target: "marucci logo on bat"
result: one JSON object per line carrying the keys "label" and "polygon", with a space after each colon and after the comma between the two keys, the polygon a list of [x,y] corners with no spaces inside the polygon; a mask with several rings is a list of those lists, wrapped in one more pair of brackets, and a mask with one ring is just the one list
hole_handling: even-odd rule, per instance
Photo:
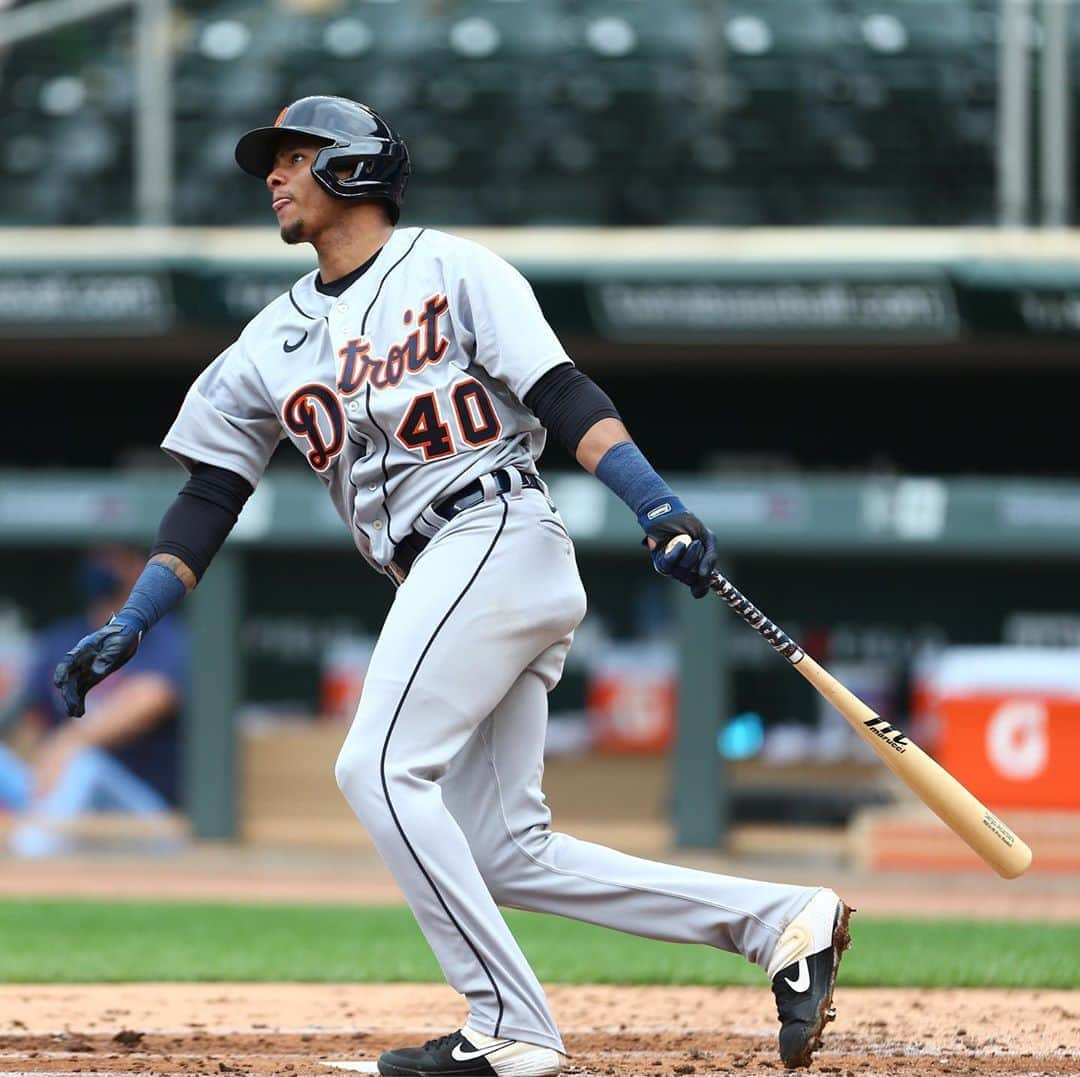
{"label": "marucci logo on bat", "polygon": [[877,737],[892,747],[900,754],[904,753],[910,742],[902,732],[880,717],[876,717],[863,722],[867,729]]}

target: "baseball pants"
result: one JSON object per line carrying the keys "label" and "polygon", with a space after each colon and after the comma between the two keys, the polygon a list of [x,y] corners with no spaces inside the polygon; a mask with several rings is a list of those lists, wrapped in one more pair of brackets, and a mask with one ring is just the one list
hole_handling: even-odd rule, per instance
{"label": "baseball pants", "polygon": [[361,702],[336,764],[338,786],[370,835],[408,902],[450,985],[467,998],[471,1028],[565,1051],[543,990],[498,910],[499,905],[556,914],[651,938],[711,945],[765,966],[781,933],[817,889],[730,877],[644,860],[549,830],[551,819],[541,788],[548,692],[556,683],[586,603],[570,539],[542,493],[528,489],[489,497],[444,526],[417,559],[394,600],[371,658]]}

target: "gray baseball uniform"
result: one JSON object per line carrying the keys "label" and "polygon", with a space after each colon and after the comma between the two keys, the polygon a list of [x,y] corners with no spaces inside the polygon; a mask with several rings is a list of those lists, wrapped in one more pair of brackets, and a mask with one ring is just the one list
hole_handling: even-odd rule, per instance
{"label": "gray baseball uniform", "polygon": [[[651,862],[553,832],[541,788],[548,692],[557,682],[586,603],[570,538],[545,492],[532,482],[545,433],[521,399],[545,372],[569,361],[522,276],[484,247],[431,229],[396,230],[371,267],[336,299],[317,290],[313,272],[264,309],[194,383],[162,446],[182,462],[217,464],[257,483],[280,438],[289,437],[320,476],[359,550],[372,566],[395,577],[395,548],[412,532],[428,540],[398,589],[371,659],[360,704],[336,765],[337,782],[396,879],[451,985],[468,998],[470,1028],[564,1050],[543,991],[497,909],[500,905],[559,914],[648,937],[712,945],[766,967],[781,933],[817,890],[717,875]],[[447,521],[431,507],[478,478],[483,498]]]}

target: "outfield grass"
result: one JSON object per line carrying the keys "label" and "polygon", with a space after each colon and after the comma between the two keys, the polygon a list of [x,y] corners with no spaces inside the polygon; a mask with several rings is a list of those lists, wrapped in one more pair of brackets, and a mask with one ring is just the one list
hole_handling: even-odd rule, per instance
{"label": "outfield grass", "polygon": [[[442,976],[408,910],[401,907],[260,906],[0,900],[0,981],[30,983],[176,981],[318,982],[441,981]],[[847,985],[906,986],[1080,987],[1080,924],[884,920],[858,915],[853,920],[854,944],[842,967],[841,982]],[[655,942],[554,917],[510,911],[506,917],[541,980],[547,983],[764,984],[764,973],[737,957],[704,947]]]}

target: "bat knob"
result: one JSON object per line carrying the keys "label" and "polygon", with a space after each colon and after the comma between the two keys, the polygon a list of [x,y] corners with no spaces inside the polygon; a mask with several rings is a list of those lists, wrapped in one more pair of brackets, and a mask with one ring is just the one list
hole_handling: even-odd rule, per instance
{"label": "bat knob", "polygon": [[[687,545],[692,541],[689,535],[683,534],[674,537],[667,543],[664,549],[666,554],[671,554],[679,548]],[[713,570],[710,576],[710,585],[715,592],[721,593],[720,588],[724,585],[730,586],[717,570]]]}

